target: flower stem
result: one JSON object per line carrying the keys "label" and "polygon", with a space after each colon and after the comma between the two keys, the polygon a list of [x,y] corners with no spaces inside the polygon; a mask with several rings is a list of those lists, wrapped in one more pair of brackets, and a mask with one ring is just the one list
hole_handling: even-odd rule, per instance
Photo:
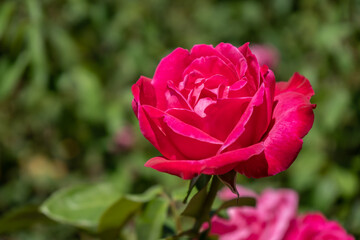
{"label": "flower stem", "polygon": [[221,182],[220,181],[218,177],[214,175],[212,178],[212,180],[210,188],[206,198],[206,200],[200,213],[194,225],[193,229],[192,229],[194,233],[198,234],[201,227],[204,222],[209,220],[210,218],[210,214],[211,208],[216,196]]}

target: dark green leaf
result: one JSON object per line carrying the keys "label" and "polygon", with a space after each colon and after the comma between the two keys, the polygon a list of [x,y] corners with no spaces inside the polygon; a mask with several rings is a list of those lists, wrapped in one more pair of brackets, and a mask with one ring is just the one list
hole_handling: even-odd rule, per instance
{"label": "dark green leaf", "polygon": [[197,176],[190,180],[188,191],[186,196],[183,201],[184,205],[186,203],[191,193],[192,189],[196,186],[196,187],[199,191],[203,188],[207,186],[208,183],[211,178],[211,175],[206,175],[202,174],[202,175]]}
{"label": "dark green leaf", "polygon": [[200,212],[202,209],[204,203],[205,203],[207,195],[207,190],[208,189],[204,188],[199,191],[199,192],[195,194],[188,204],[184,211],[183,211],[181,215],[186,216],[193,217],[195,218],[199,216]]}
{"label": "dark green leaf", "polygon": [[236,187],[236,175],[237,175],[236,171],[233,170],[225,174],[221,175],[217,175],[220,180],[235,194],[239,197],[239,194]]}
{"label": "dark green leaf", "polygon": [[250,206],[255,206],[256,202],[256,199],[251,197],[240,197],[235,199],[229,200],[225,202],[217,209],[216,213],[224,209],[226,209],[230,207]]}
{"label": "dark green leaf", "polygon": [[0,219],[0,234],[8,233],[17,231],[34,225],[34,224],[43,223],[51,223],[52,221],[46,217],[46,216],[39,212],[38,206],[34,205],[30,205],[26,206],[23,206],[19,208],[12,210],[7,213],[4,214]]}

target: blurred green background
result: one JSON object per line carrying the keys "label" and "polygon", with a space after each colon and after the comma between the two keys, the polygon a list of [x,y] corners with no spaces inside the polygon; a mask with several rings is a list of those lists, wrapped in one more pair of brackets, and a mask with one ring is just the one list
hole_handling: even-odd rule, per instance
{"label": "blurred green background", "polygon": [[[272,45],[278,49],[280,57],[279,65],[274,69],[277,80],[287,81],[294,72],[299,72],[309,79],[316,92],[312,102],[317,104],[314,127],[304,141],[304,147],[298,158],[289,170],[274,177],[256,180],[239,177],[239,182],[259,191],[266,187],[289,187],[299,191],[301,211],[321,211],[329,218],[340,221],[350,233],[360,237],[360,0],[301,0],[246,1],[216,0],[120,0],[116,1],[54,0],[1,0],[0,5],[0,216],[11,209],[28,204],[39,204],[57,189],[77,183],[88,182],[111,181],[123,192],[138,193],[158,183],[169,190],[189,184],[179,178],[142,167],[146,160],[159,153],[140,135],[137,121],[131,109],[131,87],[141,75],[152,77],[158,62],[175,47],[191,48],[195,44],[202,43],[216,45],[221,42],[228,42],[238,46],[246,42]],[[40,224],[28,229],[18,230],[0,237],[2,239],[89,239],[72,227],[56,224],[44,226]]]}

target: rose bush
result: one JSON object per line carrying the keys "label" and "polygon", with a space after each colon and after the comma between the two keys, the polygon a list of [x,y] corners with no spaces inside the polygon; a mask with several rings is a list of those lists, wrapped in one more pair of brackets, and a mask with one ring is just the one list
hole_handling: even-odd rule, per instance
{"label": "rose bush", "polygon": [[200,174],[219,175],[234,170],[249,177],[259,178],[276,174],[288,168],[292,163],[302,147],[302,139],[312,127],[314,117],[313,112],[314,105],[309,102],[314,92],[308,80],[296,72],[288,82],[275,83],[274,73],[265,66],[260,66],[246,43],[238,48],[230,44],[222,43],[215,47],[203,44],[194,46],[190,51],[178,48],[161,60],[152,79],[142,76],[132,88],[134,97],[133,109],[139,121],[141,132],[159,151],[163,156],[152,158],[144,165],[160,171],[176,175],[186,179],[190,179]]}
{"label": "rose bush", "polygon": [[345,230],[335,221],[328,221],[322,214],[318,213],[311,213],[299,217],[292,223],[288,233],[284,239],[285,240],[354,240],[353,236],[347,234]]}

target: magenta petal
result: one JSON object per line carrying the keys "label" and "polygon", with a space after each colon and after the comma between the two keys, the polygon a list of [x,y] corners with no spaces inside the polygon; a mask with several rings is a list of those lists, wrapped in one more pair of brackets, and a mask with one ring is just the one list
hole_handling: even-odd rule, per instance
{"label": "magenta petal", "polygon": [[[237,124],[227,138],[220,150],[221,151],[223,151],[236,141],[237,141],[245,131],[245,126],[251,118],[256,107],[260,106],[264,101],[265,93],[265,89],[264,85],[259,88],[259,89],[252,99],[244,113],[242,115],[240,119],[237,123]],[[241,144],[246,144],[249,142],[243,143],[245,142],[241,142]],[[263,121],[263,118],[259,119]],[[239,147],[243,147],[245,146],[241,146]],[[266,122],[266,117],[265,120]]]}
{"label": "magenta petal", "polygon": [[246,74],[247,80],[248,78],[249,83],[253,90],[254,92],[259,87],[260,83],[260,67],[257,60],[256,56],[253,54],[252,53],[249,47],[249,43],[247,43],[238,48],[242,54],[243,54],[247,61],[247,66],[248,66]]}
{"label": "magenta petal", "polygon": [[156,100],[155,91],[151,83],[151,79],[147,78],[148,77],[141,76],[137,82],[132,86],[132,91],[134,98],[134,99],[138,104],[145,105],[143,104],[149,105],[156,106]]}
{"label": "magenta petal", "polygon": [[204,125],[205,130],[204,131],[209,133],[209,135],[213,136],[220,140],[225,141],[236,124],[239,120],[243,114],[246,108],[251,100],[251,98],[235,98],[233,99],[220,99],[215,103],[208,106],[205,112],[206,116],[204,119]]}
{"label": "magenta petal", "polygon": [[179,90],[174,86],[173,82],[169,81],[167,89],[167,91],[165,92],[165,96],[167,101],[168,108],[177,108],[192,109],[192,108]]}
{"label": "magenta petal", "polygon": [[288,82],[278,82],[276,85],[276,90],[275,95],[278,95],[284,92],[288,92],[291,91],[300,93],[307,97],[309,100],[314,94],[314,92],[310,83],[308,79],[298,73],[294,73],[294,75],[292,76]]}
{"label": "magenta petal", "polygon": [[[209,157],[215,155],[222,143],[222,142],[210,136],[201,130],[195,127],[185,123],[171,115],[158,109],[154,108],[150,106],[144,106],[144,110],[149,116],[152,120],[156,121],[156,124],[164,135],[171,146],[173,146],[185,157],[182,159],[201,159]],[[168,150],[166,149],[159,149],[160,152]]]}
{"label": "magenta petal", "polygon": [[176,133],[184,136],[187,137],[195,139],[199,141],[215,144],[222,144],[222,141],[219,140],[210,136],[206,133],[199,129],[191,125],[185,123],[171,115],[165,114],[164,117],[164,121],[168,126],[171,129]]}
{"label": "magenta petal", "polygon": [[249,147],[236,150],[218,155],[208,158],[200,160],[169,160],[163,157],[156,157],[151,159],[146,162],[145,166],[150,167],[159,171],[168,173],[182,177],[184,179],[191,179],[196,176],[203,173],[204,174],[214,175],[223,174],[229,171],[233,168],[233,165],[246,160],[256,155],[261,153],[263,150],[263,143],[259,143]]}
{"label": "magenta petal", "polygon": [[301,149],[303,143],[302,139],[308,132],[312,126],[314,119],[313,109],[315,105],[310,104],[309,100],[304,96],[298,93],[292,92],[288,92],[276,96],[275,101],[278,101],[274,111],[274,124],[265,140],[265,154],[268,164],[268,175],[274,175],[287,169],[295,159]]}
{"label": "magenta petal", "polygon": [[[216,50],[217,50],[223,55],[231,61],[234,67],[238,66],[240,65],[242,61],[246,61],[245,57],[243,55],[239,50],[239,49],[232,45],[228,43],[221,43],[216,46]],[[242,77],[241,74],[240,77]]]}
{"label": "magenta petal", "polygon": [[158,149],[160,153],[167,157],[171,159],[182,159],[185,157],[172,143],[168,138],[162,129],[165,127],[162,120],[163,116],[160,110],[156,111],[149,112],[144,109],[154,108],[150,106],[143,106],[139,108],[139,119],[140,129],[144,136]]}
{"label": "magenta petal", "polygon": [[183,74],[185,74],[182,76],[185,76],[195,70],[199,72],[206,78],[208,78],[212,76],[217,74],[222,75],[226,78],[230,80],[236,79],[237,77],[235,73],[221,58],[214,56],[205,56],[207,57],[203,57],[195,59],[185,70]]}
{"label": "magenta petal", "polygon": [[167,105],[166,100],[164,93],[167,87],[167,82],[171,80],[176,86],[182,79],[182,74],[184,70],[190,63],[190,55],[187,49],[177,48],[171,53],[167,56],[161,60],[155,72],[152,83],[155,88],[156,94],[158,101],[158,109],[165,109]]}
{"label": "magenta petal", "polygon": [[215,56],[222,59],[226,64],[231,64],[231,61],[222,54],[215,48],[211,45],[201,44],[197,45],[196,45],[191,49],[190,56],[191,54],[191,59],[194,60],[198,58],[205,57]]}

